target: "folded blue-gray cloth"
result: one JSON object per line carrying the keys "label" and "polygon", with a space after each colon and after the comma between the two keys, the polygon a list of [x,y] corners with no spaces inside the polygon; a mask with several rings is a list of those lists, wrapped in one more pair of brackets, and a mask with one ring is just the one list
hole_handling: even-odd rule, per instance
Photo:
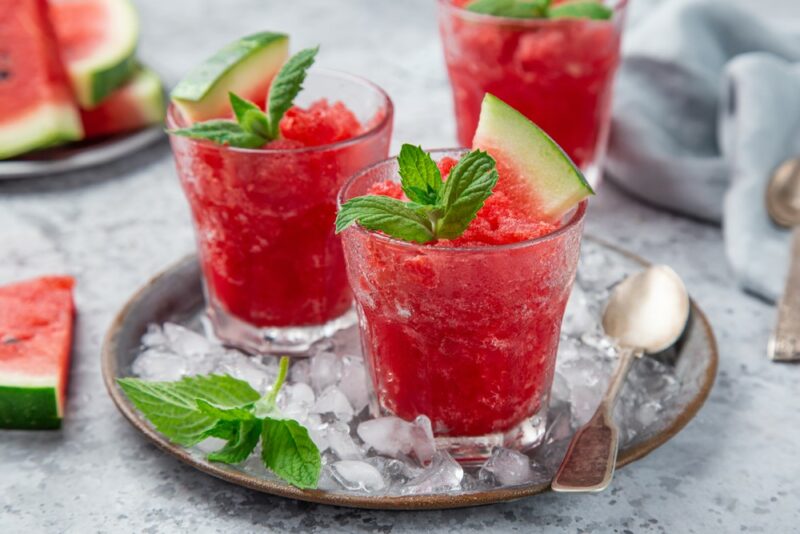
{"label": "folded blue-gray cloth", "polygon": [[758,13],[738,8],[723,0],[661,0],[630,24],[624,37],[623,60],[615,89],[612,127],[605,175],[635,196],[662,207],[697,218],[722,223],[728,260],[742,288],[774,301],[782,292],[789,259],[789,232],[772,224],[764,204],[766,184],[773,170],[787,158],[800,155],[800,35],[763,19]]}

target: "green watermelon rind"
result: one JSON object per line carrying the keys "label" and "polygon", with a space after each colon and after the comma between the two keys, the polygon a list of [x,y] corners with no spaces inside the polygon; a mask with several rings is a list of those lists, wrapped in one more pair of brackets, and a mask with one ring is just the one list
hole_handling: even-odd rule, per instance
{"label": "green watermelon rind", "polygon": [[486,150],[495,157],[503,159],[503,163],[514,168],[517,174],[527,180],[532,202],[543,216],[555,220],[561,217],[581,201],[595,192],[580,170],[558,144],[544,131],[518,111],[495,96],[487,93],[483,101],[479,123],[474,139],[473,148]]}
{"label": "green watermelon rind", "polygon": [[[33,386],[11,385],[0,385],[0,428],[13,429],[40,430],[60,428],[63,414],[59,401],[59,395],[56,386],[49,386],[39,385]],[[4,379],[0,374],[0,384]]]}
{"label": "green watermelon rind", "polygon": [[139,92],[136,103],[137,109],[142,115],[146,117],[148,123],[153,124],[163,122],[165,115],[164,90],[162,83],[158,75],[150,69],[140,64],[128,83],[131,85],[131,91],[135,91]]}
{"label": "green watermelon rind", "polygon": [[195,121],[217,118],[229,108],[229,92],[246,93],[247,88],[255,86],[267,76],[273,77],[288,58],[289,38],[286,34],[271,32],[262,32],[245,37],[227,45],[194,69],[178,83],[170,95],[172,101],[185,117]]}
{"label": "green watermelon rind", "polygon": [[0,160],[6,159],[32,151],[82,139],[83,131],[79,114],[72,103],[60,104],[44,101],[39,104],[37,108],[29,110],[24,116],[16,118],[9,122],[0,122]]}
{"label": "green watermelon rind", "polygon": [[129,0],[112,0],[106,3],[113,9],[108,23],[111,28],[108,33],[114,37],[97,47],[97,53],[75,62],[67,62],[67,68],[78,103],[82,108],[91,109],[97,106],[116,89],[126,82],[137,68],[136,54],[139,32],[139,20],[135,9]]}

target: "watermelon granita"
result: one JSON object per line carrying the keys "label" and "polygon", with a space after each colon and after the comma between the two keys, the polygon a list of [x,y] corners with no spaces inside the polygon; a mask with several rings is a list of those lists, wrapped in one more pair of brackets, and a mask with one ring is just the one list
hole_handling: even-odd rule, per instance
{"label": "watermelon granita", "polygon": [[74,279],[63,276],[51,276],[15,283],[0,288],[0,428],[37,429],[59,428],[63,417],[71,348],[74,311],[72,295]]}
{"label": "watermelon granita", "polygon": [[462,146],[470,146],[477,124],[481,101],[485,93],[492,93],[516,108],[552,136],[594,183],[605,146],[609,124],[613,77],[619,62],[621,31],[626,0],[613,0],[614,14],[610,20],[519,18],[507,18],[471,12],[464,7],[470,0],[439,0],[440,8],[439,20],[446,61],[452,85],[459,140]]}
{"label": "watermelon granita", "polygon": [[28,151],[82,138],[82,131],[77,107],[73,98],[66,72],[60,62],[55,34],[49,19],[47,0],[0,0],[0,159],[8,158]]}
{"label": "watermelon granita", "polygon": [[[334,232],[337,193],[347,176],[387,156],[392,124],[392,105],[383,91],[361,79],[338,73],[310,71],[295,104],[286,110],[276,128],[277,137],[246,149],[184,136],[174,130],[191,122],[177,105],[170,106],[167,118],[177,169],[192,211],[211,318],[217,335],[227,342],[248,350],[279,350],[301,353],[312,341],[335,322],[352,307],[352,295],[348,287],[340,241]],[[202,99],[192,103],[192,116],[205,115]],[[263,86],[255,74],[274,76],[274,72],[264,73],[257,65],[252,84]],[[245,61],[238,66],[246,70],[254,69]],[[237,74],[236,81],[248,78]]]}
{"label": "watermelon granita", "polygon": [[[541,417],[552,382],[562,317],[576,272],[587,195],[592,194],[578,170],[551,140],[520,114],[488,95],[481,116],[482,139],[502,150],[488,150],[497,162],[498,179],[493,191],[463,234],[452,240],[437,239],[423,244],[404,241],[355,225],[342,232],[349,279],[354,292],[364,350],[375,389],[378,410],[409,420],[423,414],[431,419],[437,440],[462,460],[486,456],[493,446],[527,447],[540,436]],[[354,197],[381,195],[404,199],[398,180],[398,160],[389,160],[357,175],[346,184],[340,196],[343,211]],[[431,151],[445,180],[464,151]]]}

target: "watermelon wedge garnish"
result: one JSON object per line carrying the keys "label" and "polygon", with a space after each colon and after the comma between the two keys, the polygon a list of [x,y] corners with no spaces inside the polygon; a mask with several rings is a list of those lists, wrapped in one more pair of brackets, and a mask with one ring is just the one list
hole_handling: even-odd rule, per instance
{"label": "watermelon wedge garnish", "polygon": [[478,125],[472,147],[486,151],[496,160],[499,179],[494,191],[502,191],[518,206],[523,207],[532,218],[545,222],[557,222],[578,203],[594,193],[582,173],[569,157],[544,131],[515,109],[491,94],[487,94],[483,101]]}
{"label": "watermelon wedge garnish", "polygon": [[73,99],[67,76],[60,61],[54,30],[49,22],[47,0],[16,0],[3,2],[0,8],[0,159],[8,158],[28,151],[82,138],[82,131],[78,111]]}
{"label": "watermelon wedge garnish", "polygon": [[229,97],[230,92],[263,107],[266,103],[267,93],[272,80],[288,58],[289,38],[284,34],[269,32],[263,32],[242,38],[228,45],[194,69],[184,78],[178,84],[171,93],[171,99],[184,118],[191,122],[197,122],[228,117],[232,115]]}
{"label": "watermelon wedge garnish", "polygon": [[64,61],[78,102],[82,108],[90,109],[98,105],[133,74],[136,68],[135,54],[139,32],[138,16],[129,0],[49,0],[53,22]]}
{"label": "watermelon wedge garnish", "polygon": [[90,110],[81,110],[81,116],[86,138],[91,138],[115,134],[138,129],[149,125],[161,123],[164,118],[164,105],[163,88],[159,77],[152,71],[144,67],[140,67],[130,80],[124,85],[116,90],[97,107]]}
{"label": "watermelon wedge garnish", "polygon": [[54,276],[44,277],[0,287],[0,428],[35,429],[59,428],[64,412],[64,403],[68,377],[74,313],[72,293],[74,281],[71,277]]}

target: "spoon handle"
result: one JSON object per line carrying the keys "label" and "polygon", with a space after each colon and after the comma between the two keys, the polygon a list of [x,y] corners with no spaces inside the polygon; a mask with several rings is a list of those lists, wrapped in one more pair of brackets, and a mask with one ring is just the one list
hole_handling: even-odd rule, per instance
{"label": "spoon handle", "polygon": [[616,461],[618,445],[618,429],[613,417],[613,409],[618,395],[637,353],[633,348],[623,347],[620,353],[620,360],[616,371],[610,382],[607,392],[591,420],[577,431],[570,444],[565,456],[551,485],[552,489],[559,492],[597,492],[606,489],[612,480]]}
{"label": "spoon handle", "polygon": [[792,246],[789,271],[784,292],[778,308],[778,319],[775,331],[770,341],[769,353],[771,358],[776,361],[795,361],[800,360],[800,226],[795,226],[792,232]]}

